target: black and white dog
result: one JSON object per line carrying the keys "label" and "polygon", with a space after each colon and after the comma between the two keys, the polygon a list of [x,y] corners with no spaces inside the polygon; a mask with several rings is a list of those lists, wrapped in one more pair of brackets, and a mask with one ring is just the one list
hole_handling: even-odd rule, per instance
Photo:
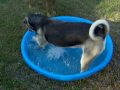
{"label": "black and white dog", "polygon": [[50,18],[40,14],[30,14],[25,18],[24,23],[30,28],[37,33],[35,37],[36,40],[40,47],[44,47],[48,42],[55,45],[55,46],[66,47],[78,47],[82,48],[83,52],[80,62],[81,66],[81,72],[85,71],[87,70],[89,65],[97,55],[99,55],[105,48],[106,40],[106,36],[109,32],[110,28],[108,22],[105,20],[98,20],[94,22],[91,24],[83,22],[66,22],[58,20],[53,20]]}

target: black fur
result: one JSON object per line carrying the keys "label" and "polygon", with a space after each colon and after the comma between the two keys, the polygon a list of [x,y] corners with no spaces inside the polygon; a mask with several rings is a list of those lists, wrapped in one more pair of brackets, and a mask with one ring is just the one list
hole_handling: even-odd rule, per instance
{"label": "black fur", "polygon": [[30,28],[34,30],[35,31],[36,31],[41,27],[42,29],[45,24],[46,23],[47,23],[46,19],[47,21],[47,17],[40,14],[29,14],[28,17],[28,22],[30,26]]}
{"label": "black fur", "polygon": [[[40,14],[31,14],[29,15],[28,16],[28,22],[31,28],[32,28],[36,33],[38,29],[42,29],[42,30],[45,35],[46,40],[51,43],[57,46],[67,47],[70,46],[78,45],[83,44],[86,40],[90,38],[89,35],[89,31],[91,24],[90,24],[83,22],[67,22],[55,20],[52,20],[49,18]],[[96,29],[94,33],[97,37],[98,36],[105,38],[105,31],[103,26],[101,25],[103,27],[98,27],[98,26],[94,29]]]}
{"label": "black fur", "polygon": [[46,26],[45,25],[45,30],[44,34],[45,32],[45,37],[47,41],[54,44],[55,45],[64,47],[78,45],[83,44],[85,40],[87,40],[89,37],[89,29],[91,25],[87,23],[79,23],[65,22],[59,23],[59,22],[57,23],[51,23]]}
{"label": "black fur", "polygon": [[99,36],[103,38],[104,39],[106,35],[105,26],[102,24],[98,25],[95,29],[94,34],[97,36]]}

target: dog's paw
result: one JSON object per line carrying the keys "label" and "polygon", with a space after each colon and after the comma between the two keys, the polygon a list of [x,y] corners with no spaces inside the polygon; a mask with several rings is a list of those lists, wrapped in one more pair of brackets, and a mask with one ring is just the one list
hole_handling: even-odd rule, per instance
{"label": "dog's paw", "polygon": [[40,48],[45,49],[45,45],[40,45]]}
{"label": "dog's paw", "polygon": [[35,36],[32,37],[33,41],[35,41],[41,48],[41,45],[37,37]]}
{"label": "dog's paw", "polygon": [[36,41],[37,37],[36,39],[36,36],[33,36],[32,39],[34,41]]}
{"label": "dog's paw", "polygon": [[80,73],[83,73],[84,71],[85,70],[80,70]]}
{"label": "dog's paw", "polygon": [[39,47],[44,49],[47,43],[48,42],[42,41],[44,42],[39,42],[41,41],[37,39],[39,38],[35,36],[33,36],[32,40],[33,38],[33,42],[34,40],[38,45]]}

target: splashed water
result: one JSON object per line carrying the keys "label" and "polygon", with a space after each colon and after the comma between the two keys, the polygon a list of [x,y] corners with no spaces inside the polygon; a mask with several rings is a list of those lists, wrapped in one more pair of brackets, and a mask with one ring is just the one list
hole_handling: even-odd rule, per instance
{"label": "splashed water", "polygon": [[[67,75],[71,74],[75,74],[80,73],[80,61],[82,53],[82,50],[79,48],[65,48],[57,47],[51,44],[47,44],[44,49],[39,47],[39,46],[36,41],[36,40],[33,39],[34,35],[35,35],[34,33],[30,33],[27,38],[26,41],[25,46],[25,50],[28,57],[30,61],[34,64],[38,66],[38,68],[42,69],[46,71],[58,74]],[[94,60],[93,64],[90,65],[90,69],[95,67],[99,64],[100,64],[104,57],[97,57],[101,59],[98,59]],[[107,52],[104,52],[103,55],[107,55],[105,53]]]}
{"label": "splashed water", "polygon": [[65,51],[65,49],[58,47],[53,46],[54,47],[50,47],[52,48],[48,49],[47,53],[47,57],[51,60],[56,59],[58,59],[64,55]]}
{"label": "splashed water", "polygon": [[26,48],[28,50],[26,50],[30,60],[36,65],[41,68],[49,72],[53,72],[54,73],[67,75],[68,74],[72,74],[79,73],[80,71],[80,59],[82,51],[81,49],[77,48],[65,48],[57,47],[51,44],[47,44],[44,49],[39,47],[39,46],[34,39],[33,40],[31,36],[30,40],[29,38],[26,44],[27,45]]}

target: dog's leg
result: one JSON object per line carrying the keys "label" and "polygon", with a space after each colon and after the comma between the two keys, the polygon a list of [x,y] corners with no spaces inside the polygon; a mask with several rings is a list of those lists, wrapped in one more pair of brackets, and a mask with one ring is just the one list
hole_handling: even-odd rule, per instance
{"label": "dog's leg", "polygon": [[103,41],[100,42],[99,40],[99,44],[93,41],[89,40],[88,40],[82,48],[83,52],[80,63],[81,63],[81,72],[86,71],[88,68],[89,64],[93,61],[95,57],[101,53],[102,50],[103,52],[104,45]]}
{"label": "dog's leg", "polygon": [[81,63],[81,72],[86,71],[87,70],[89,65],[92,61],[93,59],[96,55],[91,55],[91,54],[87,52],[88,53],[84,52],[83,52],[80,63]]}
{"label": "dog's leg", "polygon": [[33,36],[33,40],[37,42],[36,43],[40,46],[40,43],[38,39],[38,38],[37,34],[36,36]]}
{"label": "dog's leg", "polygon": [[38,40],[37,42],[40,47],[44,48],[47,43],[47,42],[45,38],[44,34],[40,28],[37,32],[39,34],[36,36]]}

